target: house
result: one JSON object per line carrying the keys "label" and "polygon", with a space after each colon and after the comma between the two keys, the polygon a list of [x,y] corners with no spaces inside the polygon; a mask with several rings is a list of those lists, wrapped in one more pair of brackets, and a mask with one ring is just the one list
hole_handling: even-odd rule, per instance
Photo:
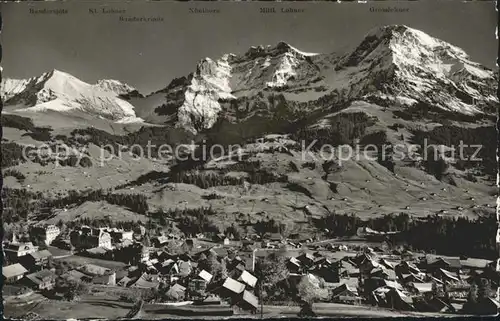
{"label": "house", "polygon": [[214,247],[211,249],[217,256],[217,258],[222,259],[227,257],[228,256],[228,252],[227,248],[219,247]]}
{"label": "house", "polygon": [[112,271],[109,272],[103,275],[98,275],[93,278],[91,282],[94,284],[107,285],[116,285],[116,272]]}
{"label": "house", "polygon": [[394,271],[395,270],[385,268],[384,266],[380,265],[378,268],[374,269],[370,272],[370,277],[378,277],[383,278],[389,280],[395,280],[397,279],[396,274]]}
{"label": "house", "polygon": [[87,249],[100,247],[110,249],[112,249],[111,237],[109,233],[104,231],[104,229],[92,229],[87,227],[83,227],[79,230],[75,230],[70,233],[70,240],[72,245],[76,248],[83,249]]}
{"label": "house", "polygon": [[153,244],[153,246],[157,248],[167,245],[168,241],[168,237],[164,236],[165,235],[162,235],[154,237],[151,240],[151,244]]}
{"label": "house", "polygon": [[165,293],[167,297],[173,300],[177,300],[176,301],[184,299],[185,295],[186,288],[183,286],[177,283],[172,286],[171,286],[169,290]]}
{"label": "house", "polygon": [[244,239],[246,240],[242,240],[242,246],[245,250],[250,251],[256,248],[258,243],[252,240],[250,240]]}
{"label": "house", "polygon": [[221,301],[220,297],[214,294],[210,294],[201,301],[196,302],[199,304],[206,305],[221,305]]}
{"label": "house", "polygon": [[403,261],[396,265],[394,269],[396,273],[400,278],[402,274],[417,274],[421,272],[420,269],[410,262],[406,261]]}
{"label": "house", "polygon": [[184,240],[184,242],[185,246],[190,250],[192,250],[195,246],[195,240],[191,238]]}
{"label": "house", "polygon": [[425,276],[426,275],[422,273],[420,274],[415,274],[411,273],[409,274],[402,274],[399,276],[399,280],[403,283],[405,284],[410,283],[424,283]]}
{"label": "house", "polygon": [[466,269],[470,271],[478,271],[487,269],[494,261],[486,260],[484,259],[469,258],[462,260],[461,258],[460,262],[463,268]]}
{"label": "house", "polygon": [[145,235],[146,229],[143,225],[138,225],[140,226],[135,227],[133,230],[134,233],[141,236]]}
{"label": "house", "polygon": [[291,273],[298,273],[301,271],[302,267],[301,268],[301,263],[297,258],[293,257],[292,257],[287,261],[286,265],[288,269]]}
{"label": "house", "polygon": [[292,274],[292,272],[289,276],[288,280],[289,284],[292,288],[296,289],[300,282],[308,282],[317,288],[321,287],[320,286],[320,280],[314,275],[310,273],[306,274]]}
{"label": "house", "polygon": [[199,277],[204,280],[209,284],[213,277],[213,275],[208,272],[204,270],[203,270],[198,274],[198,278]]}
{"label": "house", "polygon": [[149,261],[150,257],[150,249],[148,247],[142,246],[139,252],[139,262],[144,262]]}
{"label": "house", "polygon": [[56,274],[49,270],[42,270],[38,272],[37,272],[27,275],[26,276],[27,283],[32,287],[38,290],[50,290],[54,288],[55,286]]}
{"label": "house", "polygon": [[178,264],[179,272],[179,276],[184,277],[185,277],[191,274],[192,270],[192,266],[190,262],[188,261],[182,261],[180,260],[176,263]]}
{"label": "house", "polygon": [[104,267],[88,263],[90,264],[86,264],[79,268],[79,271],[88,275],[103,275],[107,273],[112,270],[105,267]]}
{"label": "house", "polygon": [[25,267],[18,263],[10,265],[6,266],[5,265],[2,269],[3,278],[5,283],[14,283],[23,278],[23,277],[28,271],[28,270],[24,268]]}
{"label": "house", "polygon": [[375,289],[371,292],[369,299],[370,300],[372,304],[385,307],[389,306],[387,303],[387,293],[392,289],[384,287],[383,287],[379,287]]}
{"label": "house", "polygon": [[341,285],[335,288],[331,291],[330,296],[332,302],[343,303],[350,303],[352,304],[357,303],[361,303],[361,297],[359,297],[356,289],[350,287],[349,285],[345,284],[341,284]]}
{"label": "house", "polygon": [[413,305],[413,301],[412,298],[403,293],[402,291],[395,288],[391,288],[386,294],[386,301],[388,305],[388,307],[399,310],[404,311],[411,311],[415,309]]}
{"label": "house", "polygon": [[497,316],[500,311],[500,303],[496,300],[492,298],[485,298],[480,300],[479,300],[473,307],[477,314],[488,315],[493,315]]}
{"label": "house", "polygon": [[224,282],[222,286],[222,288],[226,290],[225,292],[230,296],[233,296],[237,294],[241,294],[244,290],[245,289],[245,285],[231,278],[227,278]]}
{"label": "house", "polygon": [[395,265],[392,263],[383,258],[381,258],[378,263],[388,269],[394,270],[395,269]]}
{"label": "house", "polygon": [[339,286],[335,288],[331,291],[331,297],[332,299],[338,296],[357,296],[357,290],[344,283]]}
{"label": "house", "polygon": [[34,241],[41,241],[45,243],[46,245],[50,245],[58,236],[61,233],[60,228],[54,225],[46,225],[48,226],[40,227],[33,227],[30,231],[30,239]]}
{"label": "house", "polygon": [[437,270],[440,269],[445,269],[449,271],[456,272],[460,270],[462,266],[459,258],[443,258],[439,257],[435,258],[435,257],[426,256],[423,261],[422,264],[426,268],[428,272],[432,272]]}
{"label": "house", "polygon": [[38,251],[38,247],[34,246],[32,242],[27,242],[23,243],[11,243],[4,247],[4,252],[8,259],[12,262],[18,262],[20,257],[27,255],[34,252]]}
{"label": "house", "polygon": [[403,290],[403,289],[402,285],[395,281],[390,281],[382,278],[372,277],[371,278],[365,279],[362,285],[365,293],[369,293],[375,291],[375,290],[384,287],[382,288],[387,288],[389,289],[394,288],[399,290]]}
{"label": "house", "polygon": [[244,282],[244,283],[254,289],[257,282],[257,278],[253,275],[245,270],[244,270],[240,276],[238,280]]}
{"label": "house", "polygon": [[175,275],[179,274],[179,267],[177,263],[173,260],[172,259],[168,259],[163,262],[156,265],[157,270],[162,274],[169,275]]}
{"label": "house", "polygon": [[71,280],[78,281],[91,282],[92,278],[88,275],[79,271],[74,269],[75,270],[71,270],[64,274],[64,277],[68,279],[73,279]]}
{"label": "house", "polygon": [[48,266],[49,261],[52,257],[52,254],[47,250],[41,250],[43,251],[39,251],[33,252],[21,257],[19,260],[26,268],[31,271],[40,270]]}
{"label": "house", "polygon": [[326,266],[326,265],[313,269],[315,270],[311,270],[311,272],[320,277],[324,279],[325,282],[334,283],[339,282],[340,280],[339,268],[335,266],[331,265]]}
{"label": "house", "polygon": [[356,277],[360,275],[360,270],[354,264],[354,263],[349,260],[342,259],[339,264],[339,275],[342,277]]}
{"label": "house", "polygon": [[121,243],[125,241],[126,240],[133,241],[133,231],[128,231],[113,229],[115,230],[110,230],[109,233],[112,239],[115,243]]}
{"label": "house", "polygon": [[246,269],[254,271],[253,270],[253,255],[252,257],[248,257],[242,258],[239,256],[235,256],[230,262],[227,266],[228,271],[237,271],[241,272],[245,270]]}
{"label": "house", "polygon": [[381,265],[375,260],[369,257],[367,257],[359,261],[358,265],[360,272],[363,275],[370,275],[373,269],[381,268]]}
{"label": "house", "polygon": [[316,256],[316,258],[313,264],[316,267],[331,266],[332,264],[332,262],[328,259],[324,257],[323,256],[319,257]]}
{"label": "house", "polygon": [[301,265],[305,267],[309,267],[313,265],[315,258],[313,254],[309,253],[304,253],[297,257],[297,259],[301,264]]}
{"label": "house", "polygon": [[416,293],[421,294],[431,293],[433,290],[433,288],[432,283],[426,282],[428,283],[421,283],[413,282],[415,283],[411,283],[411,287],[415,290]]}
{"label": "house", "polygon": [[433,273],[434,276],[444,282],[458,282],[459,280],[458,276],[453,274],[453,273],[444,269],[440,268]]}
{"label": "house", "polygon": [[219,233],[215,235],[214,234],[213,241],[218,242],[223,242],[226,237],[225,234],[221,233]]}

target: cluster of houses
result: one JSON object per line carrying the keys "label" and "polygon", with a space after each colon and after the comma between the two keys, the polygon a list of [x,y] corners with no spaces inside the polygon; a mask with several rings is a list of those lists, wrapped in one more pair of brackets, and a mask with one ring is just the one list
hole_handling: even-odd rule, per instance
{"label": "cluster of houses", "polygon": [[[137,289],[154,289],[162,292],[166,300],[176,301],[191,300],[220,302],[220,298],[226,299],[235,305],[253,311],[257,308],[258,301],[254,293],[257,280],[251,271],[253,265],[236,256],[230,259],[226,250],[221,247],[203,249],[194,254],[170,255],[163,247],[166,242],[178,239],[175,235],[153,237],[152,244],[157,247],[146,247],[134,237],[134,232],[111,228],[92,228],[83,226],[69,232],[69,241],[73,248],[81,255],[124,261],[130,263],[126,269],[114,270],[94,264],[85,264],[66,271],[61,275],[56,275],[54,268],[49,269],[48,262],[53,255],[47,250],[41,250],[31,242],[18,242],[14,240],[4,246],[5,253],[12,264],[3,267],[4,283],[23,285],[41,291],[54,289],[58,278],[84,282],[89,284]],[[45,245],[57,243],[59,231],[56,236],[52,225],[34,230],[38,241],[42,239]],[[206,264],[207,257],[211,257],[225,266],[224,276],[220,275],[215,276]],[[189,249],[197,251],[192,238],[182,241],[188,244]],[[222,243],[227,238],[221,238]]]}

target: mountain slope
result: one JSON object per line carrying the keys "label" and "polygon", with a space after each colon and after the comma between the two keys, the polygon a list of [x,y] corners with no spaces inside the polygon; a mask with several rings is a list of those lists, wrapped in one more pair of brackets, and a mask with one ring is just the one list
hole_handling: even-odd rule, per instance
{"label": "mountain slope", "polygon": [[419,101],[424,101],[443,109],[466,114],[480,113],[487,107],[498,102],[493,90],[496,77],[492,71],[472,61],[462,49],[430,36],[418,30],[398,25],[379,28],[371,31],[357,48],[343,57],[336,67],[339,72],[345,72],[353,76],[347,79],[361,79],[347,82],[347,87],[351,87],[351,96],[357,96],[376,93],[383,94],[390,94],[403,98]]}
{"label": "mountain slope", "polygon": [[[372,30],[354,49],[344,53],[313,54],[301,51],[282,41],[275,46],[257,46],[240,55],[227,54],[218,59],[202,59],[189,75],[175,79],[166,87],[146,97],[141,96],[134,88],[115,80],[103,80],[91,85],[58,70],[29,80],[7,80],[2,82],[2,96],[7,98],[7,108],[30,116],[33,124],[15,117],[4,117],[4,150],[7,157],[19,156],[20,145],[46,142],[55,147],[65,142],[87,160],[83,164],[71,162],[59,164],[57,154],[45,162],[35,158],[12,165],[5,181],[8,187],[42,193],[44,197],[59,198],[71,192],[103,189],[146,196],[150,211],[194,209],[209,206],[217,213],[211,218],[226,226],[233,223],[247,227],[259,220],[277,219],[312,234],[311,219],[320,219],[330,211],[355,215],[364,218],[403,213],[416,217],[439,215],[477,217],[494,211],[494,178],[496,174],[495,128],[491,119],[493,109],[498,103],[495,93],[497,75],[469,58],[463,50],[405,26],[389,26]],[[173,147],[194,141],[222,145],[239,144],[242,156],[224,153],[196,162],[160,158],[154,149],[151,157],[139,157],[132,153],[131,147],[167,144]],[[336,147],[345,144],[355,147],[400,145],[403,158],[384,160],[372,149],[356,151],[358,158],[341,159],[338,149],[331,153],[319,148],[327,144]],[[470,145],[484,144],[481,162],[463,161],[451,153],[458,140]],[[443,147],[441,172],[432,169],[424,155],[421,141],[426,138]],[[84,213],[90,205],[101,211],[103,206],[93,203],[66,212],[58,211],[58,218]],[[124,152],[116,158],[101,147],[111,144],[125,145]],[[143,123],[121,124],[137,118],[162,125],[139,130]],[[303,157],[302,152],[314,139],[319,141],[311,152],[315,158]],[[201,153],[206,144],[197,149],[191,144],[189,148]],[[200,134],[185,133],[174,125]],[[54,124],[64,124],[64,132]],[[52,131],[40,127],[51,126]]]}

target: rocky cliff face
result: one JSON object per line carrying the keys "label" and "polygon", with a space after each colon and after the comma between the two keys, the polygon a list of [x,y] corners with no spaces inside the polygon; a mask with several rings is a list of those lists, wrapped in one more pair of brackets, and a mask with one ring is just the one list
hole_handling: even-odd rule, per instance
{"label": "rocky cliff face", "polygon": [[101,80],[96,84],[92,85],[82,81],[70,74],[57,70],[53,70],[37,77],[26,80],[5,80],[5,88],[2,83],[2,94],[6,105],[13,105],[17,106],[22,110],[33,112],[42,112],[47,110],[63,112],[72,112],[77,111],[84,112],[99,117],[117,121],[125,119],[129,121],[136,118],[134,107],[119,96],[136,91],[134,88],[115,80]]}

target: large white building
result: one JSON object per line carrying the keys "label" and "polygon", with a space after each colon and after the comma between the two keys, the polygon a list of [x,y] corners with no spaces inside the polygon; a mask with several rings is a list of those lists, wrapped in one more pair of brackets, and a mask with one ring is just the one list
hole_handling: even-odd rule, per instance
{"label": "large white building", "polygon": [[33,253],[38,251],[38,247],[34,246],[32,242],[28,242],[24,243],[13,243],[9,244],[4,247],[4,252],[7,257],[13,262],[17,262],[20,257]]}

